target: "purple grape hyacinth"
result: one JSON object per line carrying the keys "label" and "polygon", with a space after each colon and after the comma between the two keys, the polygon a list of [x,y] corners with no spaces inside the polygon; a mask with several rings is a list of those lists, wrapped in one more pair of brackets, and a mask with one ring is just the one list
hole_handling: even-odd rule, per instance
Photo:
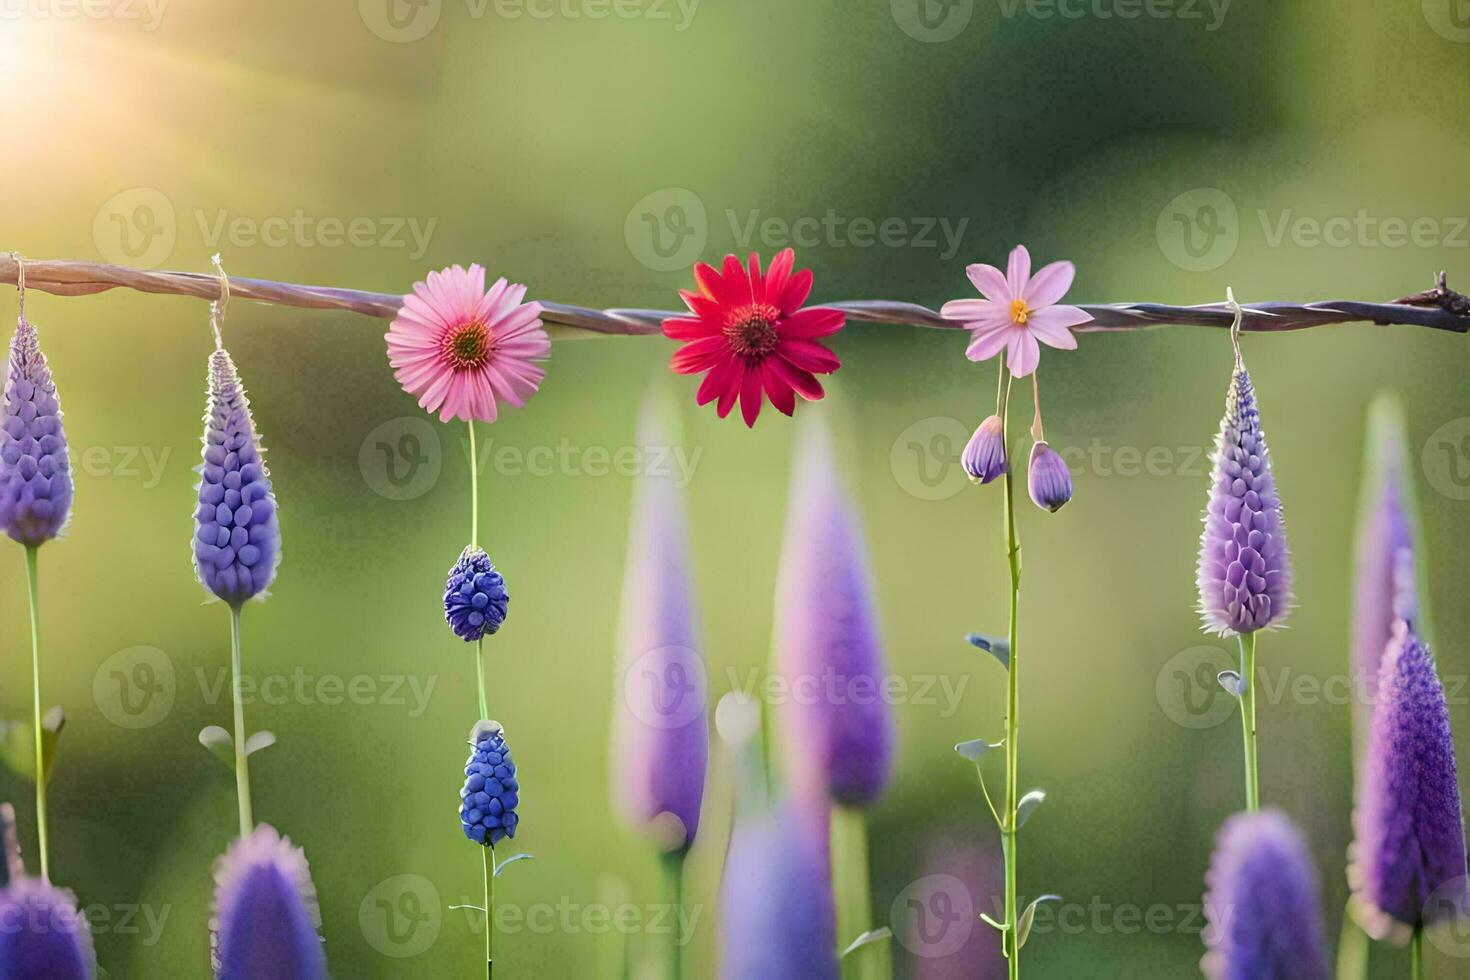
{"label": "purple grape hyacinth", "polygon": [[60,534],[69,516],[73,493],[73,482],[58,393],[35,329],[24,317],[19,319],[10,346],[8,372],[4,392],[3,421],[0,425],[0,525],[12,539],[28,547],[36,547]]}
{"label": "purple grape hyacinth", "polygon": [[209,363],[208,395],[203,441],[193,553],[198,580],[212,593],[235,608],[266,590],[274,579],[280,558],[280,537],[276,501],[244,387],[229,353],[221,347],[212,353]]}
{"label": "purple grape hyacinth", "polygon": [[[699,828],[708,757],[706,672],[683,498],[672,476],[643,472],[635,488],[624,576],[618,646],[618,704],[613,720],[610,783],[613,806],[624,821],[649,838],[664,852],[680,853],[692,845]],[[675,444],[663,420],[675,411],[650,396],[639,421],[638,442],[643,448]]]}
{"label": "purple grape hyacinth", "polygon": [[1221,829],[1207,877],[1203,911],[1208,923],[1203,935],[1208,951],[1200,965],[1210,980],[1327,980],[1328,970],[1317,877],[1304,839],[1288,818],[1272,808],[1255,813],[1240,813],[1229,818]]}
{"label": "purple grape hyacinth", "polygon": [[1369,739],[1362,762],[1354,825],[1350,873],[1358,918],[1373,938],[1403,940],[1410,932],[1466,912],[1467,859],[1455,753],[1444,691],[1436,672],[1434,657],[1405,620],[1399,619],[1382,659]]}
{"label": "purple grape hyacinth", "polygon": [[514,838],[518,822],[517,808],[519,801],[517,771],[504,737],[503,729],[496,721],[482,720],[475,725],[470,734],[471,753],[465,767],[466,780],[461,791],[460,819],[465,836],[475,843],[492,847],[506,837]]}
{"label": "purple grape hyacinth", "polygon": [[444,594],[445,619],[454,633],[466,642],[474,642],[499,630],[508,612],[509,597],[503,577],[495,567],[484,550],[477,547],[467,547],[449,572]]}
{"label": "purple grape hyacinth", "polygon": [[15,878],[0,890],[0,980],[90,980],[97,970],[91,935],[85,915],[78,912],[72,892],[57,888],[40,878]]}
{"label": "purple grape hyacinth", "polygon": [[326,960],[319,932],[320,916],[305,854],[268,824],[259,824],[250,835],[235,840],[215,865],[216,886],[213,919],[215,972],[218,980],[322,980],[326,975]]}
{"label": "purple grape hyacinth", "polygon": [[819,416],[812,415],[798,441],[789,509],[777,582],[775,635],[777,665],[791,692],[805,692],[781,711],[792,756],[793,784],[798,791],[818,789],[839,805],[869,805],[881,795],[890,778],[893,747],[893,722],[890,705],[880,695],[885,669],[866,547],[856,510],[838,480],[830,435]]}
{"label": "purple grape hyacinth", "polygon": [[1277,625],[1290,611],[1292,574],[1280,501],[1276,490],[1252,382],[1242,363],[1237,359],[1215,448],[1211,491],[1205,517],[1197,569],[1200,610],[1206,630],[1220,635],[1248,633]]}

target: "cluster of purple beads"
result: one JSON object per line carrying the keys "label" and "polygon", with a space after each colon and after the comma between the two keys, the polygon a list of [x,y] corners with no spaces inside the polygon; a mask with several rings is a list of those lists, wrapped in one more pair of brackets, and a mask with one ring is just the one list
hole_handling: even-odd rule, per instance
{"label": "cluster of purple beads", "polygon": [[444,594],[445,619],[455,634],[467,642],[473,642],[498,631],[507,615],[509,598],[504,579],[482,549],[470,547],[465,550],[450,571]]}
{"label": "cluster of purple beads", "polygon": [[460,814],[463,831],[469,839],[479,844],[492,846],[507,837],[514,838],[518,820],[515,810],[519,801],[516,768],[506,744],[501,726],[494,721],[480,721],[473,730],[470,738],[471,752],[465,768],[466,779],[460,794],[461,798]]}
{"label": "cluster of purple beads", "polygon": [[29,322],[21,318],[11,343],[0,434],[0,525],[12,539],[31,548],[59,535],[68,517],[73,494],[73,483],[57,391],[35,330]]}

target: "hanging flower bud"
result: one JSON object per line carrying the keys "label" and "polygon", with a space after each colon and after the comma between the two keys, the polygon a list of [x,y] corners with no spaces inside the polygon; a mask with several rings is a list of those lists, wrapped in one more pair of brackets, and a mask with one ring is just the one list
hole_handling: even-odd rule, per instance
{"label": "hanging flower bud", "polygon": [[288,977],[294,980],[322,980],[326,975],[326,961],[319,931],[320,919],[316,896],[304,853],[269,825],[261,823],[249,836],[236,839],[214,866],[216,885],[213,922],[215,972],[218,980],[254,980],[266,977]]}
{"label": "hanging flower bud", "polygon": [[1213,456],[1213,475],[1197,567],[1197,583],[1201,613],[1207,630],[1218,634],[1247,633],[1273,626],[1283,621],[1291,606],[1291,567],[1280,503],[1276,490],[1251,378],[1242,363],[1237,359]]}
{"label": "hanging flower bud", "polygon": [[1028,489],[1031,499],[1039,508],[1055,513],[1072,498],[1073,486],[1071,474],[1063,458],[1044,441],[1038,441],[1033,446],[1028,467]]}
{"label": "hanging flower bud", "polygon": [[96,962],[87,918],[77,910],[75,899],[71,892],[57,888],[39,878],[14,878],[0,893],[0,978],[7,980],[40,980],[90,980],[96,974]]}
{"label": "hanging flower bud", "polygon": [[193,549],[198,580],[215,596],[236,607],[267,589],[273,581],[280,558],[280,536],[275,497],[245,390],[230,355],[222,348],[214,351],[209,361],[208,400],[204,421],[203,453]]}
{"label": "hanging flower bud", "polygon": [[455,634],[467,642],[473,642],[498,631],[507,615],[509,599],[503,576],[498,572],[485,551],[475,547],[467,547],[450,570],[444,594],[444,605],[446,621]]}
{"label": "hanging flower bud", "polygon": [[518,821],[516,810],[519,802],[517,772],[499,722],[482,720],[472,729],[470,737],[471,752],[465,767],[466,780],[461,791],[460,817],[465,835],[476,843],[492,847],[505,837],[514,838]]}
{"label": "hanging flower bud", "polygon": [[1295,980],[1326,980],[1328,973],[1317,876],[1304,840],[1294,825],[1279,811],[1267,809],[1257,813],[1243,813],[1230,817],[1221,829],[1206,880],[1204,912],[1207,923],[1203,938],[1209,950],[1200,965],[1210,980],[1261,980],[1268,977]]}
{"label": "hanging flower bud", "polygon": [[987,484],[1007,472],[1008,464],[1002,421],[999,416],[993,414],[984,420],[976,430],[963,451],[961,459],[963,468],[973,482]]}
{"label": "hanging flower bud", "polygon": [[1400,619],[1382,658],[1369,738],[1361,768],[1349,873],[1359,919],[1373,938],[1403,940],[1411,932],[1466,913],[1467,860],[1454,746],[1444,692],[1437,675],[1434,658],[1406,622]]}
{"label": "hanging flower bud", "polygon": [[34,327],[21,317],[10,345],[9,365],[0,424],[0,525],[12,539],[31,548],[58,536],[68,519],[73,495],[73,482],[57,390]]}

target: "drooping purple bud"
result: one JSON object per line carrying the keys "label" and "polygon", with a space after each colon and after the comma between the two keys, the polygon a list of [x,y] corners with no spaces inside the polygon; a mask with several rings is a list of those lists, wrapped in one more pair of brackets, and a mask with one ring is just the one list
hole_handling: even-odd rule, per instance
{"label": "drooping purple bud", "polygon": [[1236,363],[1213,458],[1212,484],[1204,522],[1197,572],[1200,611],[1207,630],[1221,635],[1252,632],[1279,624],[1290,610],[1292,573],[1280,501],[1277,494],[1251,379],[1244,366]]}
{"label": "drooping purple bud", "polygon": [[991,415],[979,425],[963,451],[961,459],[963,468],[973,482],[987,484],[1007,472],[1008,464],[1002,421],[998,415]]}
{"label": "drooping purple bud", "polygon": [[720,892],[720,977],[724,980],[835,980],[839,975],[835,930],[835,909],[823,840],[827,817],[825,804],[810,813],[790,801],[772,813],[738,819],[730,844]]}
{"label": "drooping purple bud", "polygon": [[1072,498],[1073,486],[1070,472],[1062,457],[1044,441],[1038,441],[1033,445],[1028,466],[1028,489],[1031,499],[1039,508],[1055,513]]}
{"label": "drooping purple bud", "polygon": [[34,327],[22,317],[11,340],[3,412],[0,416],[0,525],[13,540],[33,548],[59,535],[68,519],[73,495],[73,482],[58,393]]}
{"label": "drooping purple bud", "polygon": [[1328,970],[1317,875],[1303,837],[1289,819],[1272,808],[1255,813],[1240,813],[1229,818],[1220,830],[1207,876],[1204,912],[1207,922],[1203,935],[1208,951],[1201,962],[1202,971],[1213,980],[1327,980]]}
{"label": "drooping purple bud", "polygon": [[96,974],[96,962],[87,918],[78,912],[74,895],[39,878],[16,878],[0,891],[0,980],[89,980]]}
{"label": "drooping purple bud", "polygon": [[1366,742],[1381,659],[1392,635],[1394,621],[1401,615],[1416,623],[1414,570],[1413,489],[1406,477],[1405,425],[1399,404],[1390,398],[1379,397],[1370,409],[1368,442],[1356,539],[1352,663],[1355,697],[1355,732],[1359,749]]}
{"label": "drooping purple bud", "polygon": [[[653,839],[661,850],[678,853],[691,845],[698,830],[704,792],[708,751],[706,670],[683,498],[672,474],[643,471],[635,487],[622,594],[617,673],[618,706],[614,711],[610,758],[610,793],[614,808],[628,825]],[[653,396],[643,406],[637,440],[648,452],[671,445],[672,426],[665,422],[669,409]]]}
{"label": "drooping purple bud", "polygon": [[839,482],[830,434],[818,415],[810,415],[797,441],[790,502],[777,582],[775,641],[777,667],[792,695],[781,712],[796,790],[819,791],[841,805],[871,805],[884,791],[890,775],[893,740],[892,708],[883,696],[885,669],[866,547],[856,510]]}
{"label": "drooping purple bud", "polygon": [[504,579],[484,550],[477,547],[466,547],[449,572],[443,598],[446,621],[454,633],[466,642],[474,642],[499,630],[508,614],[509,597]]}
{"label": "drooping purple bud", "polygon": [[193,547],[194,563],[200,582],[215,596],[236,607],[267,589],[273,581],[280,558],[280,537],[276,501],[245,391],[230,355],[223,348],[215,350],[209,360],[208,399],[204,422],[203,451]]}
{"label": "drooping purple bud", "polygon": [[1464,913],[1466,905],[1467,858],[1454,748],[1444,692],[1436,672],[1435,659],[1406,622],[1399,619],[1382,658],[1369,737],[1361,767],[1349,874],[1359,918],[1366,932],[1376,938],[1402,941],[1412,931]]}
{"label": "drooping purple bud", "polygon": [[320,922],[317,900],[304,853],[267,824],[260,824],[249,836],[236,839],[214,866],[216,885],[213,920],[215,972],[218,980],[320,980],[326,976],[326,961],[319,932]]}

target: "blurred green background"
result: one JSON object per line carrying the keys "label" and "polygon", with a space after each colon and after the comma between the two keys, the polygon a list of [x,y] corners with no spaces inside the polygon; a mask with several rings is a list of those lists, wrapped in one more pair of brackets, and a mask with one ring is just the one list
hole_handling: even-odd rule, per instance
{"label": "blurred green background", "polygon": [[[118,3],[97,14],[35,0],[0,17],[0,250],[200,271],[217,250],[232,274],[402,293],[429,269],[472,260],[530,285],[532,296],[585,305],[673,307],[693,259],[786,246],[781,224],[836,216],[797,249],[817,274],[816,300],[889,297],[934,305],[973,293],[962,270],[1025,241],[1038,261],[1076,261],[1075,301],[1266,299],[1388,299],[1429,286],[1437,269],[1469,280],[1470,31],[1449,0],[1376,6],[1258,0],[1153,6],[908,0],[460,3]],[[329,961],[339,977],[473,976],[481,938],[451,905],[479,899],[479,857],[457,828],[456,797],[474,705],[472,657],[443,627],[437,594],[468,533],[463,427],[427,423],[387,370],[380,320],[233,303],[223,332],[250,389],[280,498],[285,556],[272,598],[244,615],[246,673],[267,686],[248,718],[280,739],[252,764],[257,814],[305,847],[320,896]],[[1024,782],[1049,791],[1022,851],[1022,889],[1105,910],[1027,944],[1028,974],[1057,977],[1192,976],[1202,949],[1196,914],[1214,831],[1241,802],[1238,725],[1206,686],[1179,686],[1204,644],[1193,609],[1193,565],[1208,464],[1231,362],[1222,332],[1174,328],[1083,339],[1075,355],[1046,351],[1040,376],[1049,437],[1073,453],[1076,499],[1055,517],[1024,505]],[[28,302],[61,388],[78,486],[69,536],[41,552],[45,698],[69,714],[52,789],[53,878],[114,915],[95,924],[99,957],[115,978],[205,974],[212,862],[234,833],[233,780],[194,740],[202,725],[229,724],[227,613],[195,584],[187,550],[209,335],[205,303],[127,292],[64,300],[32,291]],[[520,846],[537,856],[503,877],[499,899],[525,907],[659,901],[657,861],[606,815],[614,635],[631,481],[597,460],[631,444],[637,407],[674,346],[661,338],[557,343],[541,394],[490,428],[481,534],[515,596],[508,627],[492,642],[491,706],[510,734],[525,786]],[[1470,340],[1430,330],[1357,325],[1246,339],[1296,556],[1299,610],[1262,644],[1262,793],[1308,830],[1334,935],[1344,900],[1351,797],[1350,706],[1330,693],[1346,668],[1351,547],[1367,403],[1382,388],[1405,400],[1440,656],[1463,756],[1470,745],[1470,613],[1465,608]],[[873,815],[874,903],[881,916],[924,868],[937,836],[989,848],[993,828],[952,742],[1001,732],[1003,673],[959,642],[965,631],[1003,629],[1006,601],[999,493],[966,485],[954,457],[993,399],[993,365],[970,365],[959,333],[854,324],[834,340],[844,364],[827,402],[868,528],[891,671],[965,685],[958,701],[897,705],[900,750],[891,789]],[[766,661],[793,425],[769,409],[754,431],[693,406],[693,381],[676,379],[694,472],[688,495],[714,696]],[[688,896],[702,911],[687,962],[692,977],[715,969],[715,893],[729,824],[731,771],[716,748]],[[618,937],[559,926],[501,937],[505,976],[598,976]],[[0,718],[29,718],[30,678],[22,549],[0,562]],[[0,771],[0,798],[16,801],[27,850],[35,839],[29,782]],[[1141,928],[1126,910],[1170,909],[1167,928]],[[1451,976],[1464,963],[1430,949],[1432,973]],[[1402,956],[1378,955],[1374,975],[1404,974]],[[657,949],[657,937],[631,936],[635,960]],[[556,450],[550,470],[513,461]],[[880,243],[854,217],[895,230]]]}

